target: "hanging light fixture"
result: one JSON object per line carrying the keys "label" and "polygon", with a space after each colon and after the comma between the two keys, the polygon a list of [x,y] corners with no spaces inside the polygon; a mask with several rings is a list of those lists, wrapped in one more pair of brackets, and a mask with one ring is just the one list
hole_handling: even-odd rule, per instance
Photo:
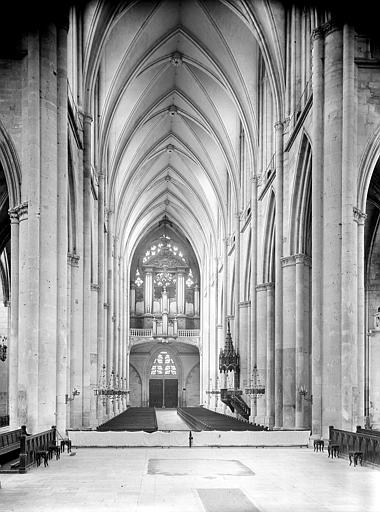
{"label": "hanging light fixture", "polygon": [[107,384],[107,375],[106,366],[107,365],[103,364],[101,374],[99,380],[99,386],[93,390],[95,395],[103,398],[103,405],[105,405],[107,396],[112,402],[116,399],[120,397],[129,393],[129,391],[125,389],[126,385],[126,378],[120,377],[117,373],[116,376],[113,369],[111,370],[110,377]]}
{"label": "hanging light fixture", "polygon": [[262,395],[265,394],[265,386],[261,385],[260,381],[256,364],[255,364],[253,368],[252,373],[250,387],[245,389],[245,394],[246,394],[253,397],[255,401]]}

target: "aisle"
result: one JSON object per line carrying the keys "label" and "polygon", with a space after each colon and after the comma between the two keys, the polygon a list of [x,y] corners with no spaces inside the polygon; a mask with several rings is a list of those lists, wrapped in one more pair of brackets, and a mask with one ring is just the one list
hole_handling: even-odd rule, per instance
{"label": "aisle", "polygon": [[155,409],[157,422],[158,430],[176,430],[182,431],[186,430],[187,431],[191,429],[188,426],[177,413],[177,409]]}

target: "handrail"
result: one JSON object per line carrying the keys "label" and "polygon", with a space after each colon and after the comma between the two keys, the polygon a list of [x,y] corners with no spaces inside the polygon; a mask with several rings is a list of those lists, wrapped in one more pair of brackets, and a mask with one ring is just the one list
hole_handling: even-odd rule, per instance
{"label": "handrail", "polygon": [[198,329],[179,329],[178,332],[178,337],[188,337],[199,336],[200,332],[200,330]]}
{"label": "handrail", "polygon": [[131,328],[130,328],[130,336],[148,337],[152,337],[152,329]]}

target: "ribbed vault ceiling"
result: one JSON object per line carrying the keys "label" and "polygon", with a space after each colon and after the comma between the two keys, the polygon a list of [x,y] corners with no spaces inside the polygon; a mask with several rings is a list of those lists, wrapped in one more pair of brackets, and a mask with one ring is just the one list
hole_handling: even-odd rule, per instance
{"label": "ribbed vault ceiling", "polygon": [[[93,14],[92,32],[87,34],[88,46],[87,57],[88,87],[98,91],[99,138],[98,145],[98,160],[107,175],[108,204],[114,212],[115,226],[123,251],[132,254],[141,237],[165,215],[179,225],[192,244],[200,262],[203,254],[215,245],[218,234],[218,222],[225,233],[226,208],[231,194],[233,209],[239,210],[238,194],[240,175],[240,133],[243,128],[250,151],[250,164],[252,173],[256,143],[257,60],[260,50],[256,35],[247,21],[247,14],[239,2],[207,1],[122,2],[121,6],[104,3]],[[95,77],[91,86],[91,66]]]}

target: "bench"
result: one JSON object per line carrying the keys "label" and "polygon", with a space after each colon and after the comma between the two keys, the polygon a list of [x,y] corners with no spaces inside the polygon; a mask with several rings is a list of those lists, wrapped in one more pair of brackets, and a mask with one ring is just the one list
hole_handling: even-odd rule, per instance
{"label": "bench", "polygon": [[353,461],[354,463],[354,467],[356,467],[358,462],[359,462],[361,466],[363,462],[363,452],[359,451],[349,451],[349,464],[351,467]]}
{"label": "bench", "polygon": [[320,440],[316,439],[314,441],[314,451],[324,451],[324,440]]}
{"label": "bench", "polygon": [[339,457],[340,450],[340,446],[339,444],[329,443],[328,448],[328,456],[329,458],[331,454],[331,458],[338,457]]}
{"label": "bench", "polygon": [[63,452],[65,451],[65,446],[67,446],[67,452],[69,453],[71,452],[72,444],[70,439],[68,438],[63,438],[60,442],[60,451]]}
{"label": "bench", "polygon": [[42,459],[44,462],[44,467],[47,467],[48,465],[49,454],[49,450],[44,448],[42,448],[35,451],[35,458],[37,467],[40,466]]}
{"label": "bench", "polygon": [[20,452],[20,439],[23,431],[21,428],[16,430],[5,432],[0,435],[0,457],[10,454],[14,453],[15,456],[18,455],[17,451]]}

